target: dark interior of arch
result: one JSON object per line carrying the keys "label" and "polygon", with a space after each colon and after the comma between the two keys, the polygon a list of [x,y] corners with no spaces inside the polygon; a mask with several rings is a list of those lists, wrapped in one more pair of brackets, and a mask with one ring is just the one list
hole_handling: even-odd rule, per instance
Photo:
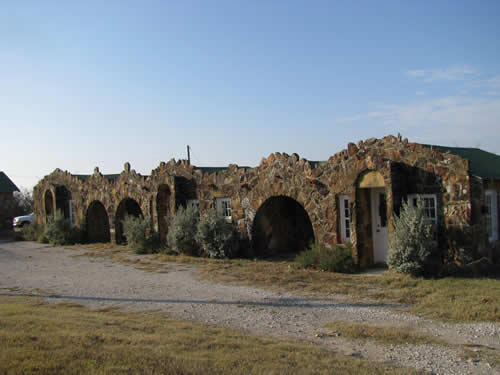
{"label": "dark interior of arch", "polygon": [[126,239],[123,233],[123,224],[122,222],[126,216],[131,215],[137,217],[142,217],[143,215],[140,206],[134,199],[128,198],[121,201],[116,212],[115,222],[116,244],[126,244]]}
{"label": "dark interior of arch", "polygon": [[45,207],[46,220],[47,220],[54,215],[53,208],[53,195],[51,191],[49,190],[48,189],[45,193],[44,199]]}
{"label": "dark interior of arch", "polygon": [[158,229],[161,243],[166,243],[166,238],[168,231],[168,225],[170,206],[170,188],[166,185],[160,185],[158,190],[156,203],[157,205]]}
{"label": "dark interior of arch", "polygon": [[266,257],[287,254],[296,253],[305,249],[314,241],[314,235],[312,224],[306,211],[298,202],[291,198],[283,196],[272,197],[265,201],[258,210],[254,220],[252,231],[253,247],[256,255]]}
{"label": "dark interior of arch", "polygon": [[97,243],[110,242],[110,227],[109,222],[108,215],[105,208],[101,202],[97,201],[93,201],[89,206],[86,216],[86,225],[87,241],[93,243]]}
{"label": "dark interior of arch", "polygon": [[66,219],[69,219],[70,217],[69,201],[73,198],[71,198],[71,193],[64,185],[60,185],[56,187],[56,211],[61,211]]}

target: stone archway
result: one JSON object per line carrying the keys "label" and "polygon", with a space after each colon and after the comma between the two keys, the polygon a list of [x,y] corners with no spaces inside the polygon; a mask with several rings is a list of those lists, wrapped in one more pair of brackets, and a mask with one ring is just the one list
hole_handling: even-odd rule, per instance
{"label": "stone archway", "polygon": [[137,217],[143,217],[142,211],[138,203],[134,199],[128,198],[124,198],[118,206],[115,217],[115,238],[117,244],[126,244],[126,239],[123,233],[123,224],[122,222],[126,216],[131,215]]}
{"label": "stone archway", "polygon": [[305,249],[314,241],[314,233],[312,224],[308,214],[300,203],[290,197],[284,196],[273,196],[266,200],[258,209],[252,226],[252,233],[253,247],[257,255],[264,256],[272,256],[280,254],[287,254],[296,253]]}
{"label": "stone archway", "polygon": [[166,243],[166,239],[168,231],[168,225],[170,209],[170,200],[171,194],[170,190],[168,186],[164,184],[159,186],[156,201],[157,214],[158,226],[158,231],[161,243]]}
{"label": "stone archway", "polygon": [[86,225],[87,239],[90,243],[103,242],[110,242],[110,229],[109,220],[107,212],[105,208],[101,202],[96,200],[92,202],[89,206],[87,210],[86,219]]}
{"label": "stone archway", "polygon": [[356,189],[356,231],[359,262],[363,265],[378,263],[382,264],[387,262],[388,241],[388,212],[386,186],[384,178],[380,172],[374,171],[368,171],[361,174],[358,178]]}
{"label": "stone archway", "polygon": [[51,190],[47,190],[44,195],[45,214],[46,218],[46,222],[48,222],[49,218],[54,216],[54,201],[53,194]]}

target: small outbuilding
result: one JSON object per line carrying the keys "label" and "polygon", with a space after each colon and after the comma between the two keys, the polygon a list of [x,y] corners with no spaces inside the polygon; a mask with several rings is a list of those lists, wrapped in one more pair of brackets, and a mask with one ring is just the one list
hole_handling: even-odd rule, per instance
{"label": "small outbuilding", "polygon": [[17,204],[13,193],[19,191],[19,189],[3,171],[0,171],[0,228],[8,228],[12,226],[12,220],[15,215]]}

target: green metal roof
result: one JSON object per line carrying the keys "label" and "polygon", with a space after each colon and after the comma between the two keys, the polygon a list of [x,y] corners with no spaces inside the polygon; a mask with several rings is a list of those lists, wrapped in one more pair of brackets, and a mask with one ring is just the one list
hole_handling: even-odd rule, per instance
{"label": "green metal roof", "polygon": [[18,187],[16,186],[4,172],[0,171],[0,193],[9,193],[17,191],[19,191]]}
{"label": "green metal roof", "polygon": [[436,148],[442,153],[449,152],[459,156],[470,161],[470,168],[471,174],[486,179],[500,179],[500,156],[477,148],[471,148],[453,147],[434,145],[424,145],[427,146],[431,146]]}

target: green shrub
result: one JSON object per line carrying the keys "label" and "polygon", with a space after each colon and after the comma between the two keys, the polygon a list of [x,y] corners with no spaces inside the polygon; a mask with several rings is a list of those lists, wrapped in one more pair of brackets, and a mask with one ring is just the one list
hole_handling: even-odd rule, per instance
{"label": "green shrub", "polygon": [[421,202],[418,202],[417,207],[410,207],[404,201],[399,216],[395,216],[394,225],[394,231],[389,242],[388,257],[388,266],[393,269],[399,272],[417,275],[424,273],[425,267],[428,263],[430,259],[433,247],[433,242],[432,225],[425,218]]}
{"label": "green shrub", "polygon": [[72,226],[70,222],[66,219],[64,217],[61,211],[57,211],[56,215],[54,217],[50,217],[48,222],[45,227],[43,235],[39,234],[38,240],[43,243],[47,242],[54,246],[70,245],[81,241],[82,233],[79,228]]}
{"label": "green shrub", "polygon": [[38,240],[41,239],[44,237],[45,226],[40,224],[32,223],[23,228],[22,232],[22,236],[24,240],[31,241],[36,241],[43,242]]}
{"label": "green shrub", "polygon": [[357,267],[352,256],[352,245],[349,243],[345,245],[337,245],[330,248],[318,243],[315,243],[308,249],[300,253],[295,259],[295,261],[299,267],[306,268],[311,268],[324,271],[344,273],[356,273]]}
{"label": "green shrub", "polygon": [[127,240],[127,246],[133,250],[138,254],[143,254],[152,253],[157,247],[156,237],[154,234],[148,237],[147,236],[148,231],[151,227],[151,220],[149,216],[143,217],[137,217],[130,215],[126,215],[123,221],[123,231],[124,235]]}
{"label": "green shrub", "polygon": [[212,210],[206,217],[200,220],[197,227],[196,240],[199,244],[204,255],[207,255],[212,258],[227,258],[233,256],[237,253],[238,237],[234,227],[232,223],[226,221],[225,217],[218,216],[216,211]]}
{"label": "green shrub", "polygon": [[196,239],[197,228],[199,220],[199,215],[198,208],[193,205],[191,205],[186,208],[180,206],[175,214],[171,219],[167,236],[167,242],[170,250],[178,254],[182,253],[195,256],[200,255],[200,249]]}

